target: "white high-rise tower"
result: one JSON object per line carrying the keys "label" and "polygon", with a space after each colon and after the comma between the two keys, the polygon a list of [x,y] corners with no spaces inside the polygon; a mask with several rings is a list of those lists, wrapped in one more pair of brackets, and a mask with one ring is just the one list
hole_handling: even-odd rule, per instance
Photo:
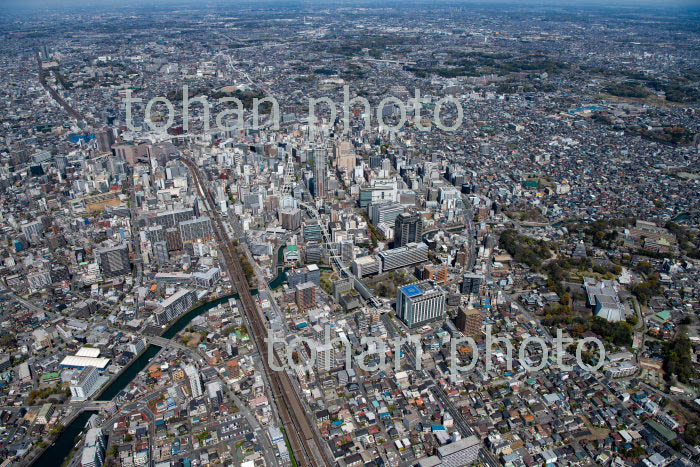
{"label": "white high-rise tower", "polygon": [[291,154],[287,155],[287,160],[284,171],[284,175],[282,191],[282,195],[291,195],[293,186],[295,176],[294,171],[294,166],[293,162],[291,158]]}
{"label": "white high-rise tower", "polygon": [[200,377],[198,369],[192,365],[187,365],[184,367],[184,371],[189,380],[190,385],[192,394],[194,398],[202,396],[203,391]]}

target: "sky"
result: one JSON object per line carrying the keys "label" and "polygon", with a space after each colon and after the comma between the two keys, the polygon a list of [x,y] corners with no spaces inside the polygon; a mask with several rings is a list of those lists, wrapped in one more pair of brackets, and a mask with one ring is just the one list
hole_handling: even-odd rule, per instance
{"label": "sky", "polygon": [[[109,9],[132,8],[147,9],[150,5],[161,9],[165,7],[181,8],[191,6],[202,8],[238,6],[265,8],[277,5],[307,7],[315,5],[334,6],[358,6],[369,8],[400,6],[404,9],[407,2],[396,0],[263,0],[0,0],[0,18],[5,14],[46,10],[60,10],[66,12],[73,10],[84,12],[88,8]],[[700,0],[409,0],[410,3],[425,6],[438,3],[442,5],[474,5],[483,6],[491,4],[498,5],[508,4],[513,5],[551,8],[562,7],[588,8],[593,7],[618,8],[625,11],[654,8],[665,10],[682,8],[700,11]]]}

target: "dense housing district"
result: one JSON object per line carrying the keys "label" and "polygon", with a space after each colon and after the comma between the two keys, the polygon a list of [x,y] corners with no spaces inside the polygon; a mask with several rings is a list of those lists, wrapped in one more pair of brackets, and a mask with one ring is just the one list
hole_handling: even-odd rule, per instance
{"label": "dense housing district", "polygon": [[[700,463],[700,319],[700,145],[700,18],[692,8],[500,7],[445,3],[396,7],[212,5],[88,6],[79,11],[17,7],[0,18],[0,103],[0,465],[131,466],[420,466],[691,466]],[[239,118],[222,98],[238,98],[244,107]],[[367,108],[360,102],[343,112],[346,96],[366,98]],[[182,106],[183,95],[204,98]],[[419,110],[411,102],[418,94],[425,100]]]}

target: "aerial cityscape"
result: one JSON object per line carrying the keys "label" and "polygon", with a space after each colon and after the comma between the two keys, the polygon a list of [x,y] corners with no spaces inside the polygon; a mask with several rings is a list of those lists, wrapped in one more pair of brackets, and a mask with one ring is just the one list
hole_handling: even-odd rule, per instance
{"label": "aerial cityscape", "polygon": [[8,1],[0,15],[0,122],[0,466],[458,467],[605,466],[700,466],[700,5],[694,2],[418,0],[409,2],[177,0]]}

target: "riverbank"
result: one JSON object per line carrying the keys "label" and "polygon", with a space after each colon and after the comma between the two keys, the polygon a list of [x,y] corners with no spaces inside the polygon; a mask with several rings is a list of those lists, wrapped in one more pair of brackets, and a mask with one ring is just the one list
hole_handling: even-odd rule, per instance
{"label": "riverbank", "polygon": [[[90,416],[97,411],[81,411],[74,414],[63,431],[50,446],[46,447],[42,453],[36,456],[29,464],[38,466],[49,465],[62,465],[75,446],[75,441],[84,429]],[[97,393],[95,400],[100,401],[111,401],[125,388],[129,385],[160,351],[162,347],[151,343],[145,350],[119,371],[117,375]],[[160,336],[166,339],[172,339],[190,323],[196,317],[221,304],[227,303],[230,298],[238,299],[238,293],[232,293],[201,304],[184,314],[163,330]],[[253,290],[251,294],[256,295],[258,290]]]}
{"label": "riverbank", "polygon": [[90,417],[98,412],[94,411],[82,411],[76,413],[63,431],[52,444],[48,446],[33,460],[29,461],[29,465],[35,465],[39,466],[54,465],[59,466],[63,464],[73,449],[76,445],[76,441],[86,426]]}

